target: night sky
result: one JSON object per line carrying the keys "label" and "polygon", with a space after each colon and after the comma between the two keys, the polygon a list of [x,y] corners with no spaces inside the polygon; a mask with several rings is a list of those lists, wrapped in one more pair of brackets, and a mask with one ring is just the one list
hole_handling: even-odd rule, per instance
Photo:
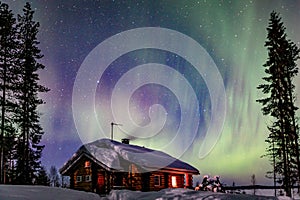
{"label": "night sky", "polygon": [[[257,178],[257,184],[272,183],[263,177],[270,167],[266,158],[260,158],[264,152],[266,145],[264,141],[267,136],[266,126],[271,123],[271,119],[261,115],[260,106],[255,100],[264,96],[256,89],[264,75],[263,65],[267,58],[267,52],[264,46],[269,16],[272,10],[279,12],[287,29],[288,38],[300,46],[300,1],[288,0],[252,0],[212,1],[208,0],[190,1],[149,1],[38,0],[30,1],[35,11],[35,20],[40,22],[40,31],[38,37],[44,58],[40,61],[47,67],[40,73],[41,83],[50,88],[50,92],[40,95],[47,103],[38,108],[42,114],[41,122],[45,132],[42,143],[46,145],[43,153],[42,164],[48,167],[52,165],[61,167],[82,144],[101,138],[110,138],[110,122],[123,124],[114,128],[114,139],[128,138],[132,139],[131,143],[164,151],[191,164],[200,170],[201,174],[219,175],[230,184],[233,180],[238,184],[249,184],[253,173]],[[20,13],[26,1],[5,1],[15,13]],[[300,76],[295,81],[297,94],[300,94]],[[300,99],[296,103],[300,107]]]}

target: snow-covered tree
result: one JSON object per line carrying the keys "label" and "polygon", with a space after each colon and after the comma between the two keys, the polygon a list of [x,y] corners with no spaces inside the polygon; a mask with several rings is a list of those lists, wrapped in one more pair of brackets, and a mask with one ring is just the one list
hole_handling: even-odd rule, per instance
{"label": "snow-covered tree", "polygon": [[55,166],[51,166],[50,168],[49,175],[50,182],[50,186],[55,187],[59,187],[60,185],[59,175],[57,170]]}

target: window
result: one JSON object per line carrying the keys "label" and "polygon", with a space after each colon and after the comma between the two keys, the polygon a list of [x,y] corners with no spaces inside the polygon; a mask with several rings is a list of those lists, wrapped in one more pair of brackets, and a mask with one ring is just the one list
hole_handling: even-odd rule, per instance
{"label": "window", "polygon": [[76,182],[81,182],[82,180],[82,176],[76,176]]}
{"label": "window", "polygon": [[171,179],[172,183],[172,187],[177,187],[177,183],[176,176],[172,176]]}
{"label": "window", "polygon": [[91,180],[91,175],[86,175],[85,178],[85,182],[90,182]]}
{"label": "window", "polygon": [[154,178],[154,186],[160,186],[161,184],[160,179],[160,175],[155,175]]}
{"label": "window", "polygon": [[85,168],[89,168],[91,165],[90,161],[85,161]]}

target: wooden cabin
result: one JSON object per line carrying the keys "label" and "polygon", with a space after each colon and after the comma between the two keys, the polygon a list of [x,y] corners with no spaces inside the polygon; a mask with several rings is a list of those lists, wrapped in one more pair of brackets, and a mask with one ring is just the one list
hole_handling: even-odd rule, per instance
{"label": "wooden cabin", "polygon": [[166,153],[134,145],[130,145],[127,140],[122,143],[106,139],[102,139],[82,146],[77,151],[70,160],[66,162],[60,170],[62,176],[70,176],[70,188],[80,190],[95,192],[101,194],[109,193],[112,189],[126,189],[144,191],[157,191],[166,188],[175,188],[192,187],[193,183],[192,175],[198,175],[200,171],[188,164],[172,157]]}

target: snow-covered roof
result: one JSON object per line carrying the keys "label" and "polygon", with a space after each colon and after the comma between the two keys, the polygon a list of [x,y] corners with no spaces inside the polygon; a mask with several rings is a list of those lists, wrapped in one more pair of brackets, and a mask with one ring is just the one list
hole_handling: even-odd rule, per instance
{"label": "snow-covered roof", "polygon": [[60,171],[62,172],[64,171],[81,156],[84,154],[91,158],[96,162],[107,168],[114,170],[124,171],[128,170],[128,166],[124,163],[133,163],[140,167],[142,171],[170,170],[183,171],[195,174],[199,174],[198,170],[192,166],[169,155],[163,152],[139,146],[135,145],[127,144],[122,143],[108,139],[101,139],[81,146],[74,156],[64,165]]}

